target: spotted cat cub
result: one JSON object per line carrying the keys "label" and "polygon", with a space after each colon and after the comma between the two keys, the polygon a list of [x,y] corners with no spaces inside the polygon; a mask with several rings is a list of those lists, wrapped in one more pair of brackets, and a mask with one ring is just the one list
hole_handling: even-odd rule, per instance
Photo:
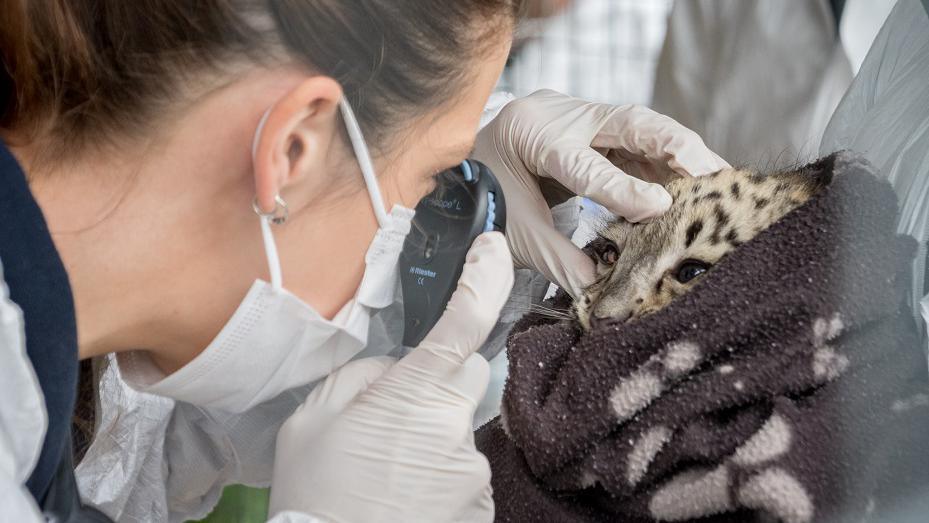
{"label": "spotted cat cub", "polygon": [[675,179],[665,186],[675,200],[668,213],[645,224],[635,224],[619,219],[604,227],[590,246],[597,258],[597,279],[574,304],[574,314],[584,329],[590,329],[593,321],[608,317],[629,320],[657,311],[695,285],[703,275],[730,252],[806,201],[828,182],[812,170],[822,171],[815,164],[802,170],[764,175],[745,170],[727,169],[699,178],[684,177]]}

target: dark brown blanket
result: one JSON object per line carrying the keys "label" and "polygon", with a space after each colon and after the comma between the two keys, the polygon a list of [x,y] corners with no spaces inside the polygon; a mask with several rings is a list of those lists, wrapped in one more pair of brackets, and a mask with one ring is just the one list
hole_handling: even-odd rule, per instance
{"label": "dark brown blanket", "polygon": [[572,325],[529,316],[515,327],[508,346],[510,368],[500,416],[478,431],[476,441],[491,463],[498,521],[782,521],[792,523],[816,521],[929,521],[929,389],[925,357],[911,313],[902,305],[915,241],[895,234],[896,200],[892,189],[862,160],[845,152],[814,165],[810,175],[834,177],[822,192],[728,256],[691,291],[659,312],[629,323],[605,322],[583,335]]}

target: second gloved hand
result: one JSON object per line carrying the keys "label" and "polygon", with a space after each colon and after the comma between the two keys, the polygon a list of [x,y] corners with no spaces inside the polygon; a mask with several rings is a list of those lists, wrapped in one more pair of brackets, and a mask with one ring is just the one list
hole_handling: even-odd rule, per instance
{"label": "second gloved hand", "polygon": [[473,156],[494,171],[505,193],[507,208],[507,238],[517,267],[536,269],[574,296],[593,281],[595,268],[592,261],[554,228],[548,204],[539,185],[539,181],[547,181],[577,195],[589,197],[615,214],[636,223],[664,213],[671,204],[671,197],[658,182],[676,175],[703,175],[728,167],[727,163],[709,150],[698,135],[671,119],[641,106],[618,106],[590,103],[545,89],[507,104],[497,117],[478,134]]}
{"label": "second gloved hand", "polygon": [[388,358],[358,360],[345,365],[315,389],[282,427],[278,436],[269,514],[304,514],[329,522],[492,521],[494,512],[490,488],[490,471],[486,458],[475,449],[472,430],[473,413],[485,393],[489,377],[488,363],[475,352],[485,340],[509,294],[513,282],[512,261],[504,238],[499,232],[480,235],[471,248],[457,288],[442,317],[423,342],[397,363]]}

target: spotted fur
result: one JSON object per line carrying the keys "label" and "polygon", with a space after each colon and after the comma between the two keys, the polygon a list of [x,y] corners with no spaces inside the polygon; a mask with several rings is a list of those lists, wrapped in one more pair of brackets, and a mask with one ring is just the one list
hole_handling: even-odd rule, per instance
{"label": "spotted fur", "polygon": [[699,282],[702,276],[730,252],[806,201],[827,182],[820,174],[828,169],[783,172],[765,176],[746,170],[727,169],[699,178],[681,177],[665,185],[674,200],[669,212],[645,224],[634,224],[621,219],[611,222],[602,229],[590,247],[598,259],[597,279],[574,304],[574,313],[584,329],[589,329],[593,318],[617,317],[627,321],[659,310]]}

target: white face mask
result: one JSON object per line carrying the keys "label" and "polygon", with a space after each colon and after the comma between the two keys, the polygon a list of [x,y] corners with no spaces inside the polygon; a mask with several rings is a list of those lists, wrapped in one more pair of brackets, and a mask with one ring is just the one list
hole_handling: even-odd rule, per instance
{"label": "white face mask", "polygon": [[[316,381],[347,362],[366,347],[370,315],[393,302],[398,277],[397,266],[403,242],[410,228],[413,210],[398,206],[386,214],[368,151],[352,111],[345,99],[339,105],[379,223],[379,229],[366,254],[366,266],[362,281],[353,299],[346,304],[331,321],[324,318],[314,308],[283,288],[280,264],[271,228],[272,216],[261,215],[261,228],[272,282],[256,280],[230,320],[208,347],[191,362],[166,378],[148,358],[132,353],[120,354],[118,359],[123,377],[137,390],[169,397],[202,406],[215,407],[234,412],[242,412],[287,390]],[[262,129],[263,119],[256,132],[256,143]]]}

